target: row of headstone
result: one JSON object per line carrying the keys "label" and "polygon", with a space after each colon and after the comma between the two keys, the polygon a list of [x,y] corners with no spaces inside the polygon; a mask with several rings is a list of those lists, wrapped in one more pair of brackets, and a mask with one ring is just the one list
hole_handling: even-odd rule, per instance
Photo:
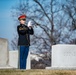
{"label": "row of headstone", "polygon": [[[7,39],[0,38],[0,69],[5,68],[18,68],[18,58],[19,60],[18,55],[18,50],[12,51],[14,50],[10,51],[8,47],[8,43]],[[30,52],[27,59],[27,65],[26,69],[30,69]]]}
{"label": "row of headstone", "polygon": [[[57,68],[62,69],[76,69],[76,45],[68,45],[64,44],[66,45],[53,45],[52,48],[52,58],[50,59],[52,59],[51,63],[51,67],[46,67],[46,69],[59,69]],[[7,39],[0,38],[0,68],[18,68],[18,58],[19,60],[18,55],[18,50],[14,51],[9,51],[8,47],[8,43]],[[30,52],[27,59],[27,69],[31,69],[30,66]]]}

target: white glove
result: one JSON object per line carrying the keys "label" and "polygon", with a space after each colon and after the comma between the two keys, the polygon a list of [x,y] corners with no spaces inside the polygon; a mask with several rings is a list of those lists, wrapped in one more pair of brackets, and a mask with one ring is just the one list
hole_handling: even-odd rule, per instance
{"label": "white glove", "polygon": [[32,28],[32,21],[29,21],[28,23],[28,27],[30,27],[31,26]]}

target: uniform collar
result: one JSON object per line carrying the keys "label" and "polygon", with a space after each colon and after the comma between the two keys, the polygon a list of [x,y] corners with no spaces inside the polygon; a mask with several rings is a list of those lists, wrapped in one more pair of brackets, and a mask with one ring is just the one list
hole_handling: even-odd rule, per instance
{"label": "uniform collar", "polygon": [[25,24],[19,24],[23,26]]}

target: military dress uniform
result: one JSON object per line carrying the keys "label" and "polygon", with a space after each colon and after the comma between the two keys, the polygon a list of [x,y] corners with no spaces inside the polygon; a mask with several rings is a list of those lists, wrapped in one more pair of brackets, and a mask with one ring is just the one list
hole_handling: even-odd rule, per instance
{"label": "military dress uniform", "polygon": [[[28,53],[29,52],[30,40],[30,35],[33,35],[34,33],[34,31],[32,27],[30,28],[26,25],[21,24],[17,26],[17,31],[19,36],[18,41],[18,46],[20,46],[19,55],[19,68],[22,69],[26,69],[26,65]],[[25,16],[23,15],[18,18],[23,18],[24,17],[25,19]]]}

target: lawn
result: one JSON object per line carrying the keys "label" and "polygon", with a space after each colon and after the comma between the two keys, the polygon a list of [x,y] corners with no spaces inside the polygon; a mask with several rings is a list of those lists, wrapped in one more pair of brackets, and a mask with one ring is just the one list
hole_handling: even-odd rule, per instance
{"label": "lawn", "polygon": [[40,69],[36,69],[26,70],[12,69],[4,69],[2,70],[1,68],[0,73],[0,75],[76,75],[76,70],[50,70]]}

